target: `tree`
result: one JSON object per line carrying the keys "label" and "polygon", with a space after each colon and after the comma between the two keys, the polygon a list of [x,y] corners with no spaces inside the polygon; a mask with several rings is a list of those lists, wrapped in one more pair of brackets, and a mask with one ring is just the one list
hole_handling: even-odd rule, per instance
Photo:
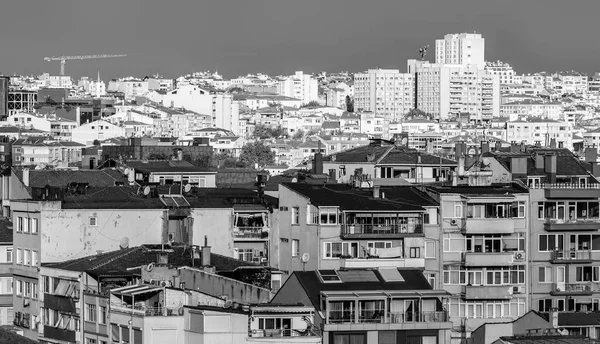
{"label": "tree", "polygon": [[293,134],[292,139],[297,140],[301,140],[304,136],[305,133],[304,132],[302,129],[298,129],[294,135]]}
{"label": "tree", "polygon": [[286,134],[286,130],[283,127],[279,126],[275,128],[271,128],[271,127],[260,124],[257,124],[254,129],[253,136],[254,138],[263,140],[266,139],[271,138],[275,138],[283,136]]}
{"label": "tree", "polygon": [[93,142],[93,145],[96,146],[100,146],[100,141],[97,139],[96,138]]}
{"label": "tree", "polygon": [[257,141],[253,143],[248,143],[242,147],[240,157],[240,161],[249,166],[253,166],[257,164],[262,167],[266,165],[273,164],[275,159],[275,153],[267,146],[261,141]]}
{"label": "tree", "polygon": [[347,95],[345,100],[346,104],[346,111],[349,112],[354,112],[354,103],[352,99],[351,99],[349,95]]}
{"label": "tree", "polygon": [[314,100],[312,101],[311,101],[301,106],[301,107],[305,108],[306,107],[319,107],[321,106],[319,102]]}

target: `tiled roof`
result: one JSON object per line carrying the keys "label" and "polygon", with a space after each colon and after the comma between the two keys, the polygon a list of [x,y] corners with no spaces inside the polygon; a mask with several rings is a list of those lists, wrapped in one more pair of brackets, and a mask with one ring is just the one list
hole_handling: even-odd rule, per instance
{"label": "tiled roof", "polygon": [[[57,263],[50,263],[44,264],[44,266],[72,271],[86,272],[97,275],[101,275],[119,273],[126,273],[129,268],[138,267],[152,263],[157,263],[157,250],[163,249],[161,245],[143,245],[140,246],[113,251],[85,257]],[[191,253],[187,247],[181,246],[173,246],[165,245],[165,249],[172,249],[168,256],[169,265],[176,267],[187,266],[202,266],[201,258],[195,258],[192,265]],[[214,266],[217,272],[228,271],[232,271],[238,268],[248,266],[258,266],[253,263],[239,260],[218,254],[211,253],[211,266]]]}
{"label": "tiled roof", "polygon": [[499,337],[504,343],[517,344],[585,344],[600,343],[600,341],[585,337],[581,336],[573,336],[551,335],[523,335],[525,336]]}
{"label": "tiled roof", "polygon": [[[536,152],[542,155],[549,154],[553,154],[557,156],[556,173],[557,176],[566,176],[589,175],[588,171],[592,169],[577,158],[567,149],[552,149],[541,148],[537,149],[530,149],[528,153],[531,156],[527,156],[527,175],[532,176],[545,175],[544,169],[536,169],[535,163],[536,159]],[[509,171],[510,171],[510,167],[511,159],[514,155],[514,153],[495,152],[487,152],[483,156],[493,157]],[[523,155],[521,152],[519,155]]]}
{"label": "tiled roof", "polygon": [[[408,150],[396,147],[386,155],[381,160],[378,164],[409,164],[416,165],[414,164],[425,165],[451,165],[455,166],[456,162],[452,160],[447,159],[434,155],[416,151],[417,150]],[[420,158],[420,163],[417,162]]]}
{"label": "tiled roof", "polygon": [[13,230],[12,221],[6,218],[0,218],[0,244],[11,243],[13,242]]}
{"label": "tiled roof", "polygon": [[72,194],[68,192],[64,192],[64,200],[62,206],[63,209],[161,209],[165,207],[158,197],[143,197],[139,192],[139,187],[121,186],[114,186],[112,187],[91,187],[86,189],[85,194]]}
{"label": "tiled roof", "polygon": [[386,282],[380,274],[378,270],[372,270],[379,280],[376,282],[354,282],[332,283],[323,283],[318,276],[316,271],[296,271],[292,274],[295,275],[311,301],[313,305],[304,305],[307,306],[313,306],[320,310],[320,305],[319,298],[321,291],[367,291],[371,290],[384,291],[411,290],[431,290],[432,288],[421,271],[417,270],[399,270],[398,270],[404,280],[403,282]]}
{"label": "tiled roof", "polygon": [[28,338],[18,334],[14,331],[18,330],[22,331],[22,328],[18,328],[12,331],[7,327],[1,326],[0,329],[0,343],[23,344],[36,344],[40,342]]}
{"label": "tiled roof", "polygon": [[[367,158],[368,155],[373,154],[374,158],[372,161],[373,164],[394,147],[392,146],[376,146],[366,145],[347,150],[342,152],[335,153],[335,163],[364,163],[368,161]],[[331,161],[331,155],[324,157],[324,161]]]}
{"label": "tiled roof", "polygon": [[322,125],[322,128],[325,129],[339,129],[340,127],[340,123],[336,121],[324,121]]}
{"label": "tiled roof", "polygon": [[528,193],[527,189],[520,187],[515,184],[497,184],[499,185],[483,186],[460,186],[446,187],[442,186],[436,187],[429,187],[429,189],[441,194],[453,194],[476,195],[499,195],[519,193]]}
{"label": "tiled roof", "polygon": [[[331,184],[319,185],[300,183],[284,183],[281,185],[310,199],[311,204],[318,206],[336,206],[344,210],[385,211],[424,211],[423,207],[419,203],[409,202],[402,202],[400,199],[376,198],[371,197],[371,194],[363,191],[357,191],[347,184]],[[427,201],[426,205],[430,205]]]}
{"label": "tiled roof", "polygon": [[[123,174],[115,169],[91,170],[35,170],[31,169],[29,172],[29,187],[43,187],[47,185],[54,187],[65,187],[70,183],[86,183],[91,187],[111,187],[117,185],[117,183],[126,183],[127,180]],[[22,181],[23,177],[23,170],[19,169],[13,169],[13,173]]]}

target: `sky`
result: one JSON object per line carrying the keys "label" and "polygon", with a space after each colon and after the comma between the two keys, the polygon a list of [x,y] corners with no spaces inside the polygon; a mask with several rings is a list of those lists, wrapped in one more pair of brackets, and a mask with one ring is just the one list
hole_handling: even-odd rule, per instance
{"label": "sky", "polygon": [[481,33],[486,41],[486,60],[500,60],[510,63],[517,73],[566,70],[575,70],[591,74],[600,70],[600,40],[597,17],[600,13],[600,0],[269,0],[11,0],[3,2],[0,9],[0,73],[7,75],[21,74],[36,75],[46,72],[56,75],[60,70],[60,63],[43,61],[45,56],[97,54],[128,54],[125,58],[67,61],[66,74],[74,76],[94,76],[99,71],[103,80],[127,76],[140,77],[157,74],[173,78],[196,71],[217,70],[226,77],[262,72],[273,75],[288,74],[300,69],[308,73],[349,71],[358,72],[371,68],[395,68],[406,72],[406,59],[418,57],[418,48],[430,44],[428,59],[433,60],[435,41],[448,33],[473,32]]}

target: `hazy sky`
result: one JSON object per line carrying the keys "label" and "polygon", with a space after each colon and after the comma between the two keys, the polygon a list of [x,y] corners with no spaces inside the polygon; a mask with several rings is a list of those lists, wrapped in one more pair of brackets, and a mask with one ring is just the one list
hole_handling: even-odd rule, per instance
{"label": "hazy sky", "polygon": [[94,76],[99,68],[103,79],[119,76],[143,76],[158,73],[171,77],[195,71],[217,69],[228,78],[255,71],[271,74],[291,74],[295,69],[310,72],[347,70],[354,72],[376,67],[406,69],[406,59],[418,57],[418,47],[430,44],[429,58],[433,59],[435,39],[449,33],[477,31],[486,38],[486,60],[501,60],[511,63],[518,73],[573,69],[589,73],[600,70],[600,35],[597,18],[600,14],[600,0],[290,0],[6,0],[0,6],[0,74],[38,74],[44,72],[59,74],[59,62],[44,62],[43,56],[93,54],[128,54],[127,58],[66,62],[67,74],[75,76],[87,75]]}

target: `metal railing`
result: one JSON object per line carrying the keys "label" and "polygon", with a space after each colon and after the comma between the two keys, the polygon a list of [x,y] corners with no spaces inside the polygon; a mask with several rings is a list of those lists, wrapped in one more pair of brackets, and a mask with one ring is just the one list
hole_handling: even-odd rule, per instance
{"label": "metal railing", "polygon": [[579,218],[567,219],[556,219],[546,218],[545,222],[548,224],[596,224],[600,223],[600,218],[589,218],[583,219]]}
{"label": "metal railing", "polygon": [[551,252],[551,260],[567,261],[586,260],[591,260],[591,250],[557,250]]}
{"label": "metal railing", "polygon": [[561,284],[553,283],[553,290],[557,292],[578,293],[590,293],[593,291],[592,286],[592,284],[588,282],[584,283],[569,283]]}
{"label": "metal railing", "polygon": [[547,183],[533,184],[533,183],[527,186],[531,189],[600,189],[600,184],[586,183]]}
{"label": "metal railing", "polygon": [[183,307],[152,307],[137,305],[133,305],[135,306],[124,304],[114,303],[110,303],[111,310],[126,312],[141,316],[179,316],[183,315],[182,310],[183,312]]}
{"label": "metal railing", "polygon": [[269,231],[263,229],[266,227],[236,227],[236,230],[234,230],[234,237],[239,238],[262,239],[267,239],[269,235]]}
{"label": "metal railing", "polygon": [[423,234],[423,224],[412,224],[390,225],[357,224],[353,224],[351,225],[343,225],[342,230],[344,235],[363,234],[390,235],[389,234]]}
{"label": "metal railing", "polygon": [[299,337],[316,336],[320,336],[316,332],[309,328],[305,330],[287,329],[254,329],[249,332],[249,337],[278,337],[276,338],[283,337]]}
{"label": "metal railing", "polygon": [[364,311],[358,314],[358,320],[355,316],[355,312],[341,311],[330,311],[328,323],[332,324],[339,323],[405,323],[438,322],[445,322],[449,321],[448,313],[445,311],[417,312],[388,312],[386,317],[384,311]]}

